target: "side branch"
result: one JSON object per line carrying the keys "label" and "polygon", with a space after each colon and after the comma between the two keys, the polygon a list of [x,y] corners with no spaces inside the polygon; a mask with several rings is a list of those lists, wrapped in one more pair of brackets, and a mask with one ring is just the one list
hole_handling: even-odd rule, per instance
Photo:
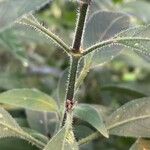
{"label": "side branch", "polygon": [[123,43],[124,42],[131,41],[129,42],[134,41],[138,41],[136,42],[141,41],[150,41],[150,38],[146,38],[136,37],[123,37],[121,38],[114,38],[104,41],[101,42],[94,45],[90,47],[82,53],[82,56],[84,56],[94,51],[96,51],[96,50],[104,47],[107,46],[114,44],[115,45],[116,44],[117,45],[118,44],[126,46],[133,48],[139,49],[135,47],[132,47]]}
{"label": "side branch", "polygon": [[99,136],[100,138],[100,133],[98,132],[94,132],[94,133],[78,141],[78,144],[81,145],[86,144],[98,138]]}
{"label": "side branch", "polygon": [[23,21],[24,22],[18,22],[20,23],[31,26],[32,27],[40,31],[51,39],[60,47],[68,54],[70,54],[70,50],[69,46],[64,43],[63,40],[62,40],[56,35],[50,31],[40,24],[28,18],[24,18]]}

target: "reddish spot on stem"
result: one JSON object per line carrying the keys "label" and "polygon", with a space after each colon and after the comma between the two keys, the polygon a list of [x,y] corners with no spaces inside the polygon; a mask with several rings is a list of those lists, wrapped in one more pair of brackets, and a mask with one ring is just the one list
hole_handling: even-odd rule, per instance
{"label": "reddish spot on stem", "polygon": [[66,106],[65,104],[66,108],[67,113],[68,112],[73,110],[75,105],[76,105],[76,101],[67,99],[66,102]]}

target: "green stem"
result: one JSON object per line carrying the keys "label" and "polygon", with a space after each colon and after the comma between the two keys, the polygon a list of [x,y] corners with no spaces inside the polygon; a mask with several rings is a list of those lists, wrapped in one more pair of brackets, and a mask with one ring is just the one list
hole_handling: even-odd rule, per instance
{"label": "green stem", "polygon": [[91,67],[91,62],[89,62],[85,64],[81,72],[80,73],[80,74],[76,82],[76,87],[75,85],[76,90],[82,85],[83,81],[87,75]]}
{"label": "green stem", "polygon": [[80,48],[83,34],[85,24],[86,20],[87,12],[88,8],[88,4],[84,3],[81,3],[79,9],[79,15],[77,21],[77,23],[75,33],[75,37],[73,43],[73,51],[74,53],[78,53],[80,52]]}
{"label": "green stem", "polygon": [[113,41],[111,40],[106,40],[108,41],[103,41],[94,45],[90,47],[81,54],[84,56],[96,50],[106,46],[112,44]]}
{"label": "green stem", "polygon": [[69,110],[66,105],[66,104],[69,99],[70,103],[71,101],[73,105],[74,101],[74,97],[75,89],[75,85],[77,73],[78,66],[80,58],[80,57],[71,56],[70,59],[70,64],[69,77],[68,77],[69,79],[67,88],[66,97],[65,96],[66,101],[65,105],[65,109],[63,113],[62,119],[60,127],[62,127],[64,125],[67,115],[68,114],[72,112],[70,111],[71,112],[66,112]]}
{"label": "green stem", "polygon": [[[116,43],[116,45],[121,44],[119,45],[127,46],[132,48],[130,45],[124,44],[126,40],[127,41],[131,41],[129,42],[134,41],[134,43],[136,39],[138,43],[139,39],[141,41],[150,41],[150,39],[149,38],[135,37],[122,37],[120,38],[114,38],[104,41],[98,43],[90,47],[85,51],[82,53],[82,56],[84,56],[88,54],[97,50],[98,49],[100,49],[106,46],[113,44],[115,45]],[[134,47],[133,48],[137,49],[139,48]]]}
{"label": "green stem", "polygon": [[78,141],[78,143],[79,145],[86,144],[93,140],[98,138],[99,136],[100,138],[100,133],[98,132],[96,132]]}
{"label": "green stem", "polygon": [[39,148],[42,149],[46,146],[46,144],[38,140],[33,137],[28,135],[24,135],[26,136],[25,139],[26,140],[27,140],[34,145]]}
{"label": "green stem", "polygon": [[70,47],[63,42],[64,41],[60,39],[57,35],[53,33],[49,30],[47,29],[43,26],[33,20],[32,20],[28,18],[25,18],[20,22],[19,23],[30,26],[38,30],[48,37],[49,38],[51,39],[60,47],[68,54],[70,54],[71,50],[70,52]]}
{"label": "green stem", "polygon": [[[77,24],[74,40],[72,50],[73,53],[80,53],[81,39],[82,41],[83,32],[85,25],[87,13],[89,4],[80,2],[79,7],[80,10],[78,19],[77,20]],[[72,54],[72,56],[70,58],[70,64],[69,81],[67,90],[66,99],[67,101],[67,99],[73,101],[75,89],[76,78],[77,72],[79,61],[81,56],[80,55],[78,56]]]}
{"label": "green stem", "polygon": [[[67,113],[69,113],[71,114],[72,109],[74,105],[74,98],[75,88],[76,78],[77,74],[78,66],[81,56],[80,54],[81,54],[80,50],[81,42],[83,34],[83,32],[86,20],[87,12],[89,4],[84,3],[80,2],[79,6],[80,10],[78,20],[77,18],[77,23],[75,35],[73,45],[71,54],[70,59],[70,66],[69,75],[68,79],[69,79],[67,88],[66,97],[66,101],[65,108],[62,121],[62,125],[64,124],[66,117]],[[69,105],[70,103],[70,107]]]}
{"label": "green stem", "polygon": [[80,58],[76,57],[71,57],[70,60],[71,64],[70,65],[69,77],[69,81],[67,90],[66,99],[73,101],[75,88],[76,76],[77,75],[78,63]]}

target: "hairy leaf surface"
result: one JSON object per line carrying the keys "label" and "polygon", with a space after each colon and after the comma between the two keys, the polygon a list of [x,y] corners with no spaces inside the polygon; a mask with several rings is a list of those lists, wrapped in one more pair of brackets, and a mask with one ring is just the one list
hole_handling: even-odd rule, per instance
{"label": "hairy leaf surface", "polygon": [[108,129],[110,134],[119,135],[119,136],[138,137],[150,137],[150,133],[146,131],[149,129],[150,119],[150,97],[146,97],[148,98],[143,98],[131,101],[121,107],[114,112],[107,118],[106,123],[107,129]]}
{"label": "hairy leaf surface", "polygon": [[57,111],[57,105],[54,99],[49,96],[46,94],[35,89],[14,89],[12,90],[11,90],[4,92],[0,94],[0,103],[2,103],[12,105],[18,107],[26,108],[28,109],[40,111],[53,111],[53,112]]}
{"label": "hairy leaf surface", "polygon": [[141,56],[150,61],[150,48],[149,50],[150,42],[150,25],[146,25],[148,26],[141,26],[133,28],[131,28],[127,30],[120,33],[114,37],[114,41],[116,38],[116,41],[115,42],[131,49]]}
{"label": "hairy leaf surface", "polygon": [[43,147],[44,145],[43,143],[37,140],[31,136],[27,133],[22,130],[16,122],[9,114],[10,113],[6,112],[3,108],[0,108],[0,131],[1,135],[0,133],[0,138],[15,137],[23,139],[29,141],[31,143],[36,145],[38,142],[38,147]]}
{"label": "hairy leaf surface", "polygon": [[[97,12],[91,17],[87,23],[85,30],[83,44],[83,48],[85,49],[97,43],[98,42],[112,38],[113,36],[123,30],[127,29],[129,26],[129,16],[125,15],[127,14],[119,13],[107,12],[103,11],[105,12]],[[100,49],[102,50],[97,50],[97,51],[91,54],[87,55],[85,59],[85,63],[90,63],[92,60],[92,65],[95,66],[99,65],[108,61],[112,59],[117,55],[118,55],[122,48],[121,46],[113,45]]]}
{"label": "hairy leaf surface", "polygon": [[92,107],[89,105],[83,104],[81,104],[77,106],[74,111],[74,115],[78,118],[80,118],[80,119],[85,121],[92,125],[93,127],[97,129],[100,133],[106,137],[108,137],[108,133],[103,121],[102,116],[101,117],[100,112],[96,112],[98,111],[93,107]]}
{"label": "hairy leaf surface", "polygon": [[51,0],[32,0],[32,3],[31,0],[1,0],[0,3],[0,30],[2,30],[2,29],[7,27],[19,18],[28,13],[32,11],[33,11],[37,10],[50,1]]}
{"label": "hairy leaf surface", "polygon": [[66,69],[62,74],[60,77],[58,84],[57,90],[58,88],[57,92],[58,98],[60,104],[63,104],[65,100],[66,91],[67,87],[67,83],[68,79],[69,69]]}

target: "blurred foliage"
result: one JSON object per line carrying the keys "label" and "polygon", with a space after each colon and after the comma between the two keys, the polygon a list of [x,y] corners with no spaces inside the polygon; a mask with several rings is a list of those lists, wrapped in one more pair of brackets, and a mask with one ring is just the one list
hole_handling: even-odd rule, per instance
{"label": "blurred foliage", "polygon": [[[36,33],[31,30],[21,26],[17,25],[12,28],[0,33],[0,92],[15,88],[36,88],[53,96],[53,97],[57,97],[57,85],[63,72],[68,66],[68,58],[63,53],[59,52],[59,48],[52,46],[45,40],[40,37],[39,39],[37,33]],[[89,73],[79,91],[78,96],[80,102],[96,104],[103,104],[108,107],[113,107],[112,110],[133,99],[140,98],[146,95],[150,95],[150,72],[149,61],[141,58],[137,54],[133,52],[124,51],[124,52],[112,61],[104,65],[93,68]],[[76,3],[72,3],[71,1],[59,0],[55,0],[54,2],[47,5],[37,12],[36,15],[44,26],[49,27],[59,35],[70,45],[72,39],[75,26],[76,16],[77,10]],[[107,10],[119,11],[119,10],[127,12],[135,16],[132,20],[134,25],[150,23],[150,1],[138,0],[98,0],[92,1],[96,2],[90,10],[92,12],[100,9]],[[8,106],[5,106],[13,116],[19,118],[23,117],[28,123],[26,121],[26,126],[36,130],[49,136],[53,135],[54,129],[50,131],[46,130],[51,121],[54,125],[58,124],[54,120],[52,114],[44,114],[42,113],[37,116],[34,121],[32,115],[36,113],[23,110],[19,110]],[[82,147],[83,150],[93,149],[96,150],[100,149],[109,150],[127,150],[131,146],[135,139],[129,139],[112,136],[109,140],[102,137],[92,143]],[[13,140],[8,140],[8,143],[12,143],[13,148],[17,150],[16,144],[22,143],[26,146],[25,150],[29,148],[26,142]],[[42,119],[38,120],[41,114],[42,118],[49,117],[52,119],[44,120],[46,125],[44,129],[41,129]],[[0,149],[6,150],[11,149],[5,145],[6,140],[2,140],[0,143]],[[93,131],[94,129],[89,125],[88,130]],[[78,135],[78,127],[74,130]],[[83,132],[87,132],[85,128],[84,128]],[[21,149],[25,146],[21,145]],[[80,125],[80,122],[76,122]],[[32,149],[37,149],[33,147]],[[62,58],[66,57],[66,59]]]}

